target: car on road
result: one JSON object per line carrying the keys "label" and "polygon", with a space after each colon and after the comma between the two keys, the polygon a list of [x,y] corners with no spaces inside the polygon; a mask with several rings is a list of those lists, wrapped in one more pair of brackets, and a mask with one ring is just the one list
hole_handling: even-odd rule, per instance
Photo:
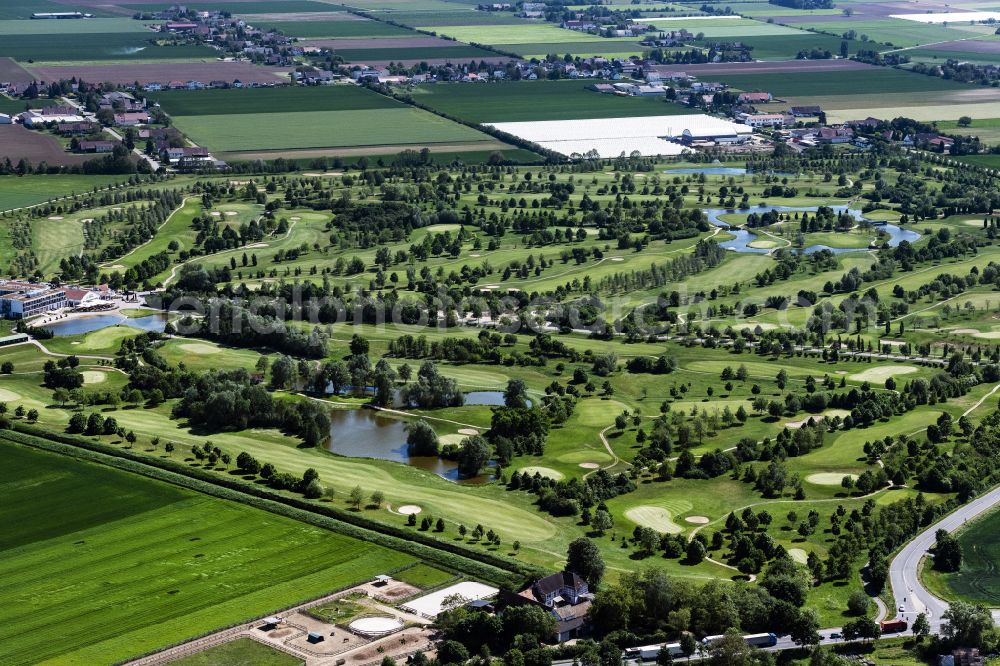
{"label": "car on road", "polygon": [[831,633],[829,638],[832,639],[838,639],[842,638],[842,634],[838,632],[835,632]]}
{"label": "car on road", "polygon": [[902,613],[906,611],[905,610],[904,606],[900,605],[898,608],[898,612]]}

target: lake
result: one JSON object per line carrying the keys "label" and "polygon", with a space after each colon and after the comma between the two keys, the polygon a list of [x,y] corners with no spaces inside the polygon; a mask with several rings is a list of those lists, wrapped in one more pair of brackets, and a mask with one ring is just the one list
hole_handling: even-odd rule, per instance
{"label": "lake", "polygon": [[145,331],[163,332],[168,319],[166,313],[158,313],[142,317],[128,318],[118,313],[109,313],[76,317],[47,324],[42,327],[57,336],[80,335],[112,326],[124,325]]}

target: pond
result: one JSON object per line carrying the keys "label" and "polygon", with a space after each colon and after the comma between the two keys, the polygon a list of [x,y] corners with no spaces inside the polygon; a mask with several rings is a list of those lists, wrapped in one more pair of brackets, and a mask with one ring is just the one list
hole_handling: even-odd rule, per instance
{"label": "pond", "polygon": [[[750,243],[758,239],[757,235],[745,229],[735,227],[719,219],[722,214],[745,213],[764,213],[774,211],[782,213],[791,212],[815,212],[819,207],[794,207],[766,205],[744,210],[720,209],[703,209],[709,222],[715,226],[724,228],[736,238],[720,242],[720,247],[742,253],[768,254],[771,249],[750,247]],[[892,224],[876,221],[872,223],[889,236],[888,245],[895,248],[904,240],[912,243],[921,237],[919,233]],[[808,255],[825,249],[837,254],[868,251],[868,248],[833,248],[819,244],[805,247],[801,252]],[[843,206],[830,206],[837,213],[846,212],[859,221],[867,219],[859,211]]]}
{"label": "pond", "polygon": [[128,318],[118,313],[109,313],[76,317],[58,321],[41,326],[57,336],[63,336],[84,334],[112,326],[123,325],[147,331],[163,332],[168,319],[166,313],[158,313],[142,317]]}
{"label": "pond", "polygon": [[456,462],[432,456],[410,456],[406,442],[406,425],[409,419],[390,416],[373,409],[332,409],[330,415],[331,421],[329,450],[339,455],[357,458],[371,458],[398,462],[431,472],[449,480],[469,484],[479,484],[490,480],[490,475],[486,474],[467,479],[460,479]]}

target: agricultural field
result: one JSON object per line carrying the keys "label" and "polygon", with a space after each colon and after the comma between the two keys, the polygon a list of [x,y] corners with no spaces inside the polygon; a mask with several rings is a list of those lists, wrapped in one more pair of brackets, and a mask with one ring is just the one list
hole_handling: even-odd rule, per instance
{"label": "agricultural field", "polygon": [[624,97],[602,94],[590,89],[592,83],[583,81],[525,81],[475,86],[456,84],[438,84],[417,86],[412,93],[416,101],[442,113],[476,123],[531,121],[682,114],[689,111],[682,106],[657,98]]}
{"label": "agricultural field", "polygon": [[203,59],[214,59],[218,52],[202,45],[158,45],[152,41],[152,33],[113,32],[73,34],[72,39],[54,39],[50,36],[19,32],[12,34],[4,35],[0,44],[0,57],[9,57],[24,63],[29,61],[35,64],[110,62],[123,63],[137,63],[169,60],[179,62]]}
{"label": "agricultural field", "polygon": [[[441,147],[447,149],[491,149],[504,146],[480,132],[355,86],[330,86],[321,88],[272,89],[263,91],[249,90],[224,90],[202,91],[195,95],[166,93],[157,98],[178,127],[195,142],[236,158],[259,154],[264,151],[315,151],[319,154],[335,155],[341,149],[390,147],[395,152],[411,147]],[[238,108],[241,112],[233,115],[232,108]]]}
{"label": "agricultural field", "polygon": [[1000,515],[995,511],[984,516],[976,519],[962,528],[956,535],[963,549],[963,561],[961,569],[954,573],[943,573],[933,569],[929,563],[923,567],[922,576],[933,592],[947,598],[957,598],[973,603],[980,603],[993,608],[1000,602],[1000,578],[997,574],[996,563],[1000,557],[1000,546],[997,529]]}
{"label": "agricultural field", "polygon": [[[53,659],[67,664],[122,659],[161,647],[220,625],[242,620],[355,583],[413,560],[407,556],[284,518],[93,464],[4,442],[2,447],[9,482],[0,520],[5,526],[0,544],[6,597],[19,600],[4,619],[9,631],[0,649],[0,658],[11,665]],[[281,558],[281,567],[265,565],[272,558]],[[73,507],[73,521],[65,520],[66,507]]]}

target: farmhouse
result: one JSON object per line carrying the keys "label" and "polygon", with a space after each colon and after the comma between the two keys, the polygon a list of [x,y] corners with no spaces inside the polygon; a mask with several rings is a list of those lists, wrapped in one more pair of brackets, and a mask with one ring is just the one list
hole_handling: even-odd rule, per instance
{"label": "farmhouse", "polygon": [[740,113],[737,117],[741,122],[753,128],[764,127],[779,127],[794,124],[794,118],[784,114],[762,114]]}
{"label": "farmhouse", "polygon": [[818,116],[823,112],[820,106],[794,106],[789,109],[791,114],[796,117],[813,117]]}
{"label": "farmhouse", "polygon": [[73,123],[62,123],[57,125],[56,131],[63,136],[84,136],[92,133],[98,131],[100,127],[97,123],[89,122],[75,122]]}
{"label": "farmhouse", "polygon": [[586,629],[587,613],[591,606],[593,597],[586,582],[576,574],[571,572],[562,572],[545,577],[519,592],[502,592],[499,601],[499,607],[533,605],[546,609],[557,619],[557,641],[562,642],[578,636]]}
{"label": "farmhouse", "polygon": [[86,153],[110,153],[114,150],[116,143],[112,141],[102,141],[104,140],[88,141],[87,140],[78,142],[78,151]]}
{"label": "farmhouse", "polygon": [[852,141],[854,137],[854,131],[850,128],[837,128],[825,127],[820,129],[817,135],[818,140],[822,143],[833,144],[837,144],[848,143]]}
{"label": "farmhouse", "polygon": [[768,92],[747,92],[739,94],[738,98],[739,103],[749,104],[766,103],[771,101],[772,95]]}

